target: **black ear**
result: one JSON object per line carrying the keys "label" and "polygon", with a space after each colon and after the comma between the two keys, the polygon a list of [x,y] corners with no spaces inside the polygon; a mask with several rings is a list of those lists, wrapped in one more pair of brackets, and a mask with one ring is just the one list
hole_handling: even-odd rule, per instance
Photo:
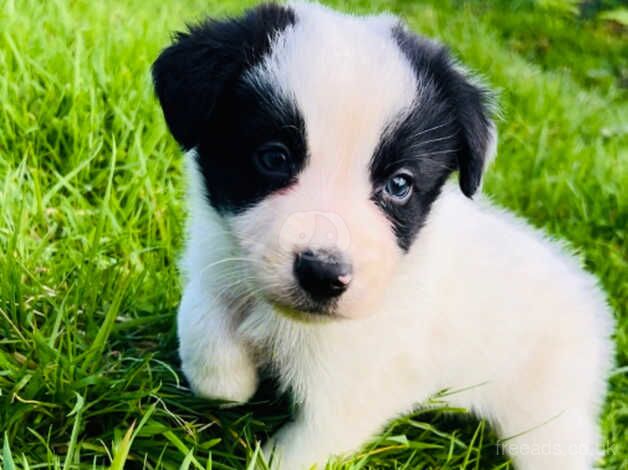
{"label": "black ear", "polygon": [[448,63],[449,68],[443,78],[445,82],[444,86],[453,104],[458,124],[462,130],[461,149],[458,156],[459,183],[462,191],[467,197],[471,197],[476,191],[480,185],[486,160],[492,156],[488,153],[494,151],[495,127],[489,116],[490,93],[482,86],[472,82],[461,70],[452,64],[451,60],[448,55],[445,59]]}
{"label": "black ear", "polygon": [[217,101],[224,90],[241,76],[244,71],[259,62],[269,51],[273,35],[296,22],[296,16],[290,8],[270,3],[248,10],[241,17],[223,20],[209,19],[188,28],[188,32],[180,32],[175,35],[173,44],[163,51],[152,66],[152,71],[155,89],[163,110],[165,119],[172,134],[181,146],[187,150],[197,145]]}
{"label": "black ear", "polygon": [[453,60],[445,47],[431,40],[420,37],[399,24],[393,32],[398,43],[412,64],[418,77],[422,79],[431,79],[441,92],[448,103],[460,133],[459,146],[457,157],[457,165],[459,173],[459,183],[462,191],[467,197],[471,197],[479,187],[488,153],[493,151],[494,125],[490,117],[491,93],[481,85],[471,80]]}

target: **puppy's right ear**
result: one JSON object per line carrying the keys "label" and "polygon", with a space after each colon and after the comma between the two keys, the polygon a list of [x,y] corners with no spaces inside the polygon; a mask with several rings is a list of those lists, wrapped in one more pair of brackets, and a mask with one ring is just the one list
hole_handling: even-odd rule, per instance
{"label": "puppy's right ear", "polygon": [[173,136],[186,151],[196,146],[208,124],[216,103],[226,86],[238,79],[246,69],[255,65],[269,52],[273,36],[296,22],[295,14],[290,8],[270,3],[258,6],[245,12],[243,16],[234,19],[220,20],[209,19],[199,24],[189,27],[187,32],[180,32],[176,34],[172,45],[162,51],[152,67],[155,90],[161,104],[166,122]]}

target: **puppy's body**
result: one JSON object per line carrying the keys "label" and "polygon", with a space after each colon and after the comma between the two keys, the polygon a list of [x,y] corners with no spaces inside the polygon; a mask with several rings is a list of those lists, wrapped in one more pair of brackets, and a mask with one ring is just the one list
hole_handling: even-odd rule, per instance
{"label": "puppy's body", "polygon": [[[182,359],[187,374],[199,394],[245,401],[255,392],[257,360],[271,361],[283,386],[292,390],[302,408],[295,422],[284,429],[275,440],[286,469],[305,468],[314,462],[323,463],[331,455],[355,451],[395,416],[409,412],[432,395],[446,388],[456,392],[446,396],[452,405],[465,407],[490,420],[503,438],[519,436],[505,443],[519,469],[590,469],[598,451],[597,416],[610,360],[611,322],[605,302],[593,278],[583,272],[562,249],[520,221],[483,201],[468,201],[453,188],[446,188],[431,212],[427,223],[394,279],[384,288],[384,297],[373,314],[357,320],[305,324],[277,314],[268,304],[255,302],[242,322],[231,324],[236,299],[208,310],[212,298],[219,297],[210,286],[222,286],[233,273],[226,262],[204,270],[231,255],[234,248],[219,217],[193,217],[183,268],[190,278],[179,315]],[[206,202],[192,191],[190,203],[200,211],[206,210]],[[230,331],[216,327],[216,322],[232,325]],[[235,289],[234,299],[245,293]],[[202,293],[192,286],[203,284]],[[207,233],[213,234],[208,248]]]}
{"label": "puppy's body", "polygon": [[[187,279],[178,319],[182,367],[194,390],[204,396],[246,401],[256,390],[258,367],[269,364],[300,406],[296,420],[280,431],[268,448],[276,447],[275,466],[292,470],[327,461],[330,456],[355,451],[395,416],[410,411],[434,393],[449,388],[448,400],[493,422],[519,469],[589,469],[596,457],[598,442],[596,421],[611,359],[611,317],[597,284],[560,247],[480,198],[468,199],[478,187],[484,161],[492,152],[495,131],[488,118],[482,90],[470,82],[435,44],[412,36],[391,17],[353,17],[337,14],[317,5],[301,4],[289,7],[262,7],[233,22],[211,22],[194,29],[165,51],[155,65],[156,86],[170,129],[188,153],[190,222],[183,268]],[[460,173],[460,190],[445,181],[454,169]]]}

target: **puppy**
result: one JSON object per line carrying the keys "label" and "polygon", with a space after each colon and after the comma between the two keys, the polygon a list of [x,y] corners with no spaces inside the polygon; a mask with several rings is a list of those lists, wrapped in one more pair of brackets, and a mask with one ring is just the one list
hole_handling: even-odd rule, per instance
{"label": "puppy", "polygon": [[[182,264],[186,284],[178,315],[181,367],[197,395],[245,403],[256,390],[259,366],[270,366],[298,404],[298,415],[266,445],[275,469],[301,469],[356,451],[391,420],[443,389],[458,391],[447,396],[450,403],[491,420],[519,470],[591,469],[598,452],[597,420],[611,358],[612,317],[596,282],[563,247],[477,196],[483,169],[495,150],[496,131],[490,117],[489,93],[458,66],[440,44],[416,35],[390,15],[360,17],[341,14],[317,4],[262,5],[235,19],[208,20],[178,34],[153,65],[154,85],[171,133],[186,152],[189,207],[188,240]],[[457,171],[458,184],[446,181]]]}

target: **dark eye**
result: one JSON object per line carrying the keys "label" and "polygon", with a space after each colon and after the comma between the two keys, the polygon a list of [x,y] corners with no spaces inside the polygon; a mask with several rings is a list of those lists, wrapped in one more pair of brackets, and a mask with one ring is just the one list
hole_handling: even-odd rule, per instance
{"label": "dark eye", "polygon": [[292,167],[291,164],[290,151],[286,146],[278,142],[272,142],[262,145],[256,152],[254,157],[256,166],[260,172],[268,176],[281,177],[290,176]]}
{"label": "dark eye", "polygon": [[390,178],[384,187],[384,193],[391,201],[397,204],[403,204],[408,200],[412,192],[412,181],[410,175],[403,173],[397,173]]}

